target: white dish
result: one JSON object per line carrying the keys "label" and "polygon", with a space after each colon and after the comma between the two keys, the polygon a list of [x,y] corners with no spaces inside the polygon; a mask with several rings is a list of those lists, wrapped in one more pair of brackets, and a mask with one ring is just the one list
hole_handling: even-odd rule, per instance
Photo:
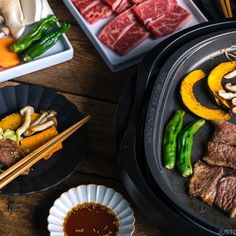
{"label": "white dish", "polygon": [[[73,48],[65,34],[61,37],[61,38],[55,45],[42,55],[36,59],[31,62],[25,63],[23,63],[14,67],[0,71],[0,82],[2,82],[33,72],[46,68],[50,67],[57,64],[70,60],[73,58]],[[29,25],[25,31],[29,30]]]}
{"label": "white dish", "polygon": [[54,203],[49,212],[48,221],[48,229],[50,233],[50,236],[64,236],[63,227],[64,219],[69,211],[74,207],[82,203],[86,202],[90,202],[99,203],[113,210],[116,214],[118,218],[119,222],[119,229],[118,236],[129,236],[133,234],[135,221],[133,211],[130,206],[128,202],[123,198],[121,194],[110,188],[100,185],[89,184],[91,185],[81,185],[75,188],[72,188],[68,191],[62,194]]}
{"label": "white dish", "polygon": [[[97,37],[102,28],[110,21],[116,16],[113,15],[106,19],[98,21],[98,22],[92,25],[87,22],[79,12],[74,5],[71,0],[63,0],[65,4],[72,14],[78,23],[82,28],[108,66],[113,72],[116,72],[123,69],[140,62],[144,53],[148,51],[157,45],[167,37],[163,37],[155,40],[150,38],[147,39],[142,43],[130,52],[124,56],[120,56],[101,43]],[[179,5],[180,5],[187,10],[192,14],[192,19],[186,24],[184,28],[187,28],[200,23],[208,21],[205,17],[191,0],[178,0]]]}

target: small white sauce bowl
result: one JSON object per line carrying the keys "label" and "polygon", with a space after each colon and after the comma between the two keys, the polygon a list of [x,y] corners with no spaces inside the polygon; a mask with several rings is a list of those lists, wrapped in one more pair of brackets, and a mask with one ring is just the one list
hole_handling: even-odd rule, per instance
{"label": "small white sauce bowl", "polygon": [[111,209],[117,215],[119,222],[119,230],[117,236],[130,236],[134,233],[135,227],[135,219],[133,211],[128,202],[124,199],[122,195],[111,188],[106,187],[102,185],[97,185],[92,184],[88,185],[81,185],[75,188],[72,188],[65,192],[55,201],[53,205],[50,209],[48,219],[48,229],[50,233],[50,236],[64,236],[63,227],[64,219],[69,211],[73,208],[78,205],[86,202],[90,202],[99,203]]}

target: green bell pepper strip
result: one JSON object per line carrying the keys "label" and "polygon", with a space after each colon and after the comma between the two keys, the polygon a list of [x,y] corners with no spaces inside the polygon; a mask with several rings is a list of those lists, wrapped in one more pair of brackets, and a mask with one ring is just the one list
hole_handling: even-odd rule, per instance
{"label": "green bell pepper strip", "polygon": [[23,59],[25,62],[29,62],[31,61],[42,54],[54,45],[55,45],[57,41],[61,38],[62,34],[66,32],[70,28],[70,24],[66,23],[65,22],[62,26],[54,31],[51,32],[44,36],[38,43],[33,46],[27,51],[23,57]]}
{"label": "green bell pepper strip", "polygon": [[33,27],[31,31],[23,37],[16,41],[12,46],[12,51],[16,53],[20,53],[24,51],[30,47],[34,42],[39,40],[45,34],[47,30],[51,27],[57,22],[58,22],[58,18],[54,15],[51,15],[46,18],[40,21],[41,22],[34,27]]}
{"label": "green bell pepper strip", "polygon": [[178,150],[177,167],[180,173],[183,177],[186,177],[193,174],[193,170],[191,161],[191,157],[193,141],[194,134],[205,124],[205,120],[203,119],[201,119],[194,123],[192,123],[179,133],[178,140]]}
{"label": "green bell pepper strip", "polygon": [[185,112],[181,110],[178,110],[173,116],[167,125],[165,129],[163,141],[163,148],[164,160],[164,164],[167,169],[173,169],[175,165],[176,161],[177,143],[177,137],[182,128],[184,115],[185,115]]}

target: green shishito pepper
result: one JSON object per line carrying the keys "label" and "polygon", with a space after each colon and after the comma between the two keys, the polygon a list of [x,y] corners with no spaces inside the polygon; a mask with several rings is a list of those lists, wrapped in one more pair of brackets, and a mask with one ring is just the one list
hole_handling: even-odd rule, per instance
{"label": "green shishito pepper", "polygon": [[58,20],[58,19],[55,15],[51,15],[46,18],[42,20],[39,24],[32,28],[32,30],[26,35],[15,42],[12,46],[12,51],[16,53],[20,53],[24,51],[30,47],[34,42],[39,40],[45,34],[47,30],[55,24]]}
{"label": "green shishito pepper", "polygon": [[186,177],[192,174],[193,172],[191,161],[191,156],[193,141],[193,137],[196,132],[205,124],[205,120],[203,119],[201,119],[196,122],[192,123],[188,126],[182,131],[180,133],[178,136],[178,150],[177,167],[180,173],[183,177]]}
{"label": "green shishito pepper", "polygon": [[184,115],[185,115],[185,112],[181,110],[178,110],[173,116],[167,125],[165,129],[163,143],[163,144],[164,164],[167,169],[173,169],[175,165],[176,160],[177,144],[177,137],[182,128]]}
{"label": "green shishito pepper", "polygon": [[54,31],[51,32],[46,35],[37,43],[28,50],[23,57],[23,59],[25,62],[29,62],[31,61],[42,54],[54,45],[55,45],[62,35],[64,33],[70,28],[70,24],[66,23],[65,22],[62,26]]}

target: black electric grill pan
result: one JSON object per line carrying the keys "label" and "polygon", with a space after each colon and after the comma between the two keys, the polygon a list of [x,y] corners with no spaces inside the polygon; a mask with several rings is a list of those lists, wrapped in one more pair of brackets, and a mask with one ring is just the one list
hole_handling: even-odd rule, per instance
{"label": "black electric grill pan", "polygon": [[[191,235],[220,235],[217,230],[214,232],[205,225],[200,224],[189,215],[179,210],[172,201],[167,198],[162,192],[150,173],[143,150],[143,137],[140,130],[135,133],[137,134],[132,133],[126,138],[134,140],[131,146],[120,145],[121,139],[125,145],[124,133],[130,123],[130,119],[135,97],[135,93],[137,97],[136,82],[141,80],[144,85],[141,95],[144,94],[141,98],[141,104],[139,103],[140,108],[138,115],[144,121],[146,116],[145,112],[146,108],[142,108],[148,106],[149,98],[157,76],[163,64],[172,54],[177,48],[199,36],[225,29],[231,29],[236,27],[236,21],[229,20],[229,21],[202,24],[197,27],[190,28],[172,36],[167,40],[163,41],[161,45],[156,47],[146,55],[138,70],[138,75],[130,80],[119,101],[116,114],[114,131],[117,150],[119,150],[119,161],[122,171],[122,178],[127,190],[137,205],[146,217],[152,222],[166,235],[183,235],[186,233],[191,233]],[[166,47],[170,49],[165,53],[161,61],[155,60]],[[141,130],[143,126],[139,120],[136,125]],[[181,40],[177,40],[180,36]],[[171,43],[175,40],[175,44]],[[173,226],[169,227],[170,223]]]}
{"label": "black electric grill pan", "polygon": [[[236,229],[236,219],[231,219],[219,210],[195,198],[190,198],[187,193],[187,187],[189,178],[180,177],[176,170],[168,170],[163,167],[162,146],[162,140],[164,128],[173,113],[178,109],[182,109],[186,110],[185,123],[199,119],[188,111],[181,102],[180,93],[180,83],[186,74],[195,69],[203,69],[207,74],[213,68],[221,62],[227,60],[222,50],[236,44],[236,31],[231,29],[225,30],[207,34],[193,40],[181,47],[172,54],[164,64],[157,76],[149,103],[146,119],[144,139],[146,157],[149,168],[156,183],[165,195],[171,202],[172,207],[188,216],[194,221],[213,232],[218,233],[223,229]],[[194,144],[192,153],[193,163],[202,158],[205,152],[206,146],[212,132],[212,127],[208,124],[198,132],[194,140]],[[217,108],[211,100],[210,94],[207,90],[206,80],[196,85],[195,92],[196,96],[202,103],[209,107]]]}

